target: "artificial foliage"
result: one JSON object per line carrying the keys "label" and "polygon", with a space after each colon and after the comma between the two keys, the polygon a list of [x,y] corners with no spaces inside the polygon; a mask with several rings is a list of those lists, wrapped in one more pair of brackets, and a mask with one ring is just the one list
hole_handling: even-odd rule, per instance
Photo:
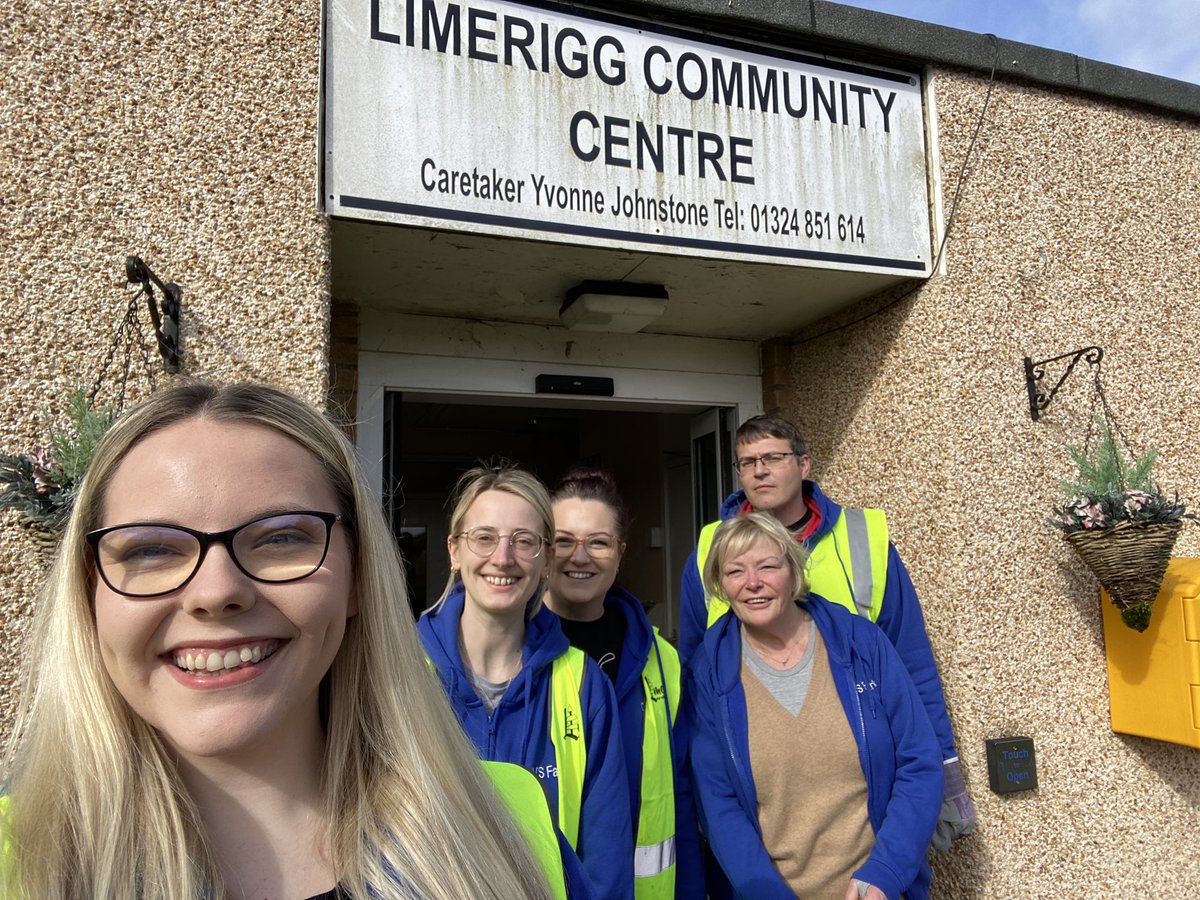
{"label": "artificial foliage", "polygon": [[1169,498],[1152,479],[1151,474],[1158,457],[1157,448],[1151,448],[1140,456],[1133,456],[1122,449],[1111,426],[1107,422],[1098,421],[1098,441],[1090,448],[1070,447],[1068,451],[1077,469],[1075,479],[1062,482],[1061,488],[1068,499],[1056,507],[1049,524],[1068,532],[1110,528],[1122,522],[1159,523],[1177,521],[1185,515],[1186,508],[1177,497]]}
{"label": "artificial foliage", "polygon": [[86,393],[78,388],[68,398],[68,425],[51,431],[46,447],[38,447],[30,454],[0,454],[0,509],[16,509],[29,521],[54,531],[61,530],[72,508],[97,444],[111,426],[117,413],[108,407],[92,408]]}

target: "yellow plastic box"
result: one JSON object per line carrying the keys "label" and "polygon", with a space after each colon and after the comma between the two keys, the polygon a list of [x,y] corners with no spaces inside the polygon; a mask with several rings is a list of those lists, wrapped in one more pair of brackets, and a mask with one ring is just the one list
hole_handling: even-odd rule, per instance
{"label": "yellow plastic box", "polygon": [[1108,670],[1112,731],[1200,748],[1200,558],[1175,558],[1170,561],[1147,631],[1140,633],[1126,626],[1105,591],[1100,591]]}

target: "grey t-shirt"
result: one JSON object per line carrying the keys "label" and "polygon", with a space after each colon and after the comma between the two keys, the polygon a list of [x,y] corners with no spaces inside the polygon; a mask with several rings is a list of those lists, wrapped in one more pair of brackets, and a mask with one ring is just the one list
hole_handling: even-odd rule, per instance
{"label": "grey t-shirt", "polygon": [[815,624],[810,618],[807,626],[809,630],[807,648],[801,659],[786,669],[775,669],[762,659],[749,644],[743,630],[742,635],[742,656],[748,668],[775,699],[793,716],[797,715],[803,706],[811,680],[816,639]]}
{"label": "grey t-shirt", "polygon": [[494,712],[504,694],[511,683],[512,678],[501,682],[491,682],[481,677],[468,667],[465,667],[467,675],[473,688],[483,703],[489,715]]}

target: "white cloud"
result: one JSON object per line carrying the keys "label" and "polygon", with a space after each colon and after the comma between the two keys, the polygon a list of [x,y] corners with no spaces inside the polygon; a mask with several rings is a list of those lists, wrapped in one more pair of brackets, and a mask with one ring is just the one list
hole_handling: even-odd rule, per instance
{"label": "white cloud", "polygon": [[845,4],[981,33],[992,33],[1005,38],[1200,84],[1200,0],[1056,0],[844,0]]}
{"label": "white cloud", "polygon": [[1079,0],[1076,14],[1080,28],[1097,50],[1093,58],[1200,84],[1200,5],[1194,0],[1143,0],[1135,5],[1119,0]]}

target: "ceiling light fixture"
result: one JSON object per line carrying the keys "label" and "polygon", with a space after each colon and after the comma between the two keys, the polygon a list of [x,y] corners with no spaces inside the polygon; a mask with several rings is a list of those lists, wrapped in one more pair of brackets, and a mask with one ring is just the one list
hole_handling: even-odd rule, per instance
{"label": "ceiling light fixture", "polygon": [[561,323],[570,330],[621,333],[637,333],[664,314],[669,296],[664,286],[657,284],[641,284],[613,281],[584,281],[569,290],[559,313]]}

